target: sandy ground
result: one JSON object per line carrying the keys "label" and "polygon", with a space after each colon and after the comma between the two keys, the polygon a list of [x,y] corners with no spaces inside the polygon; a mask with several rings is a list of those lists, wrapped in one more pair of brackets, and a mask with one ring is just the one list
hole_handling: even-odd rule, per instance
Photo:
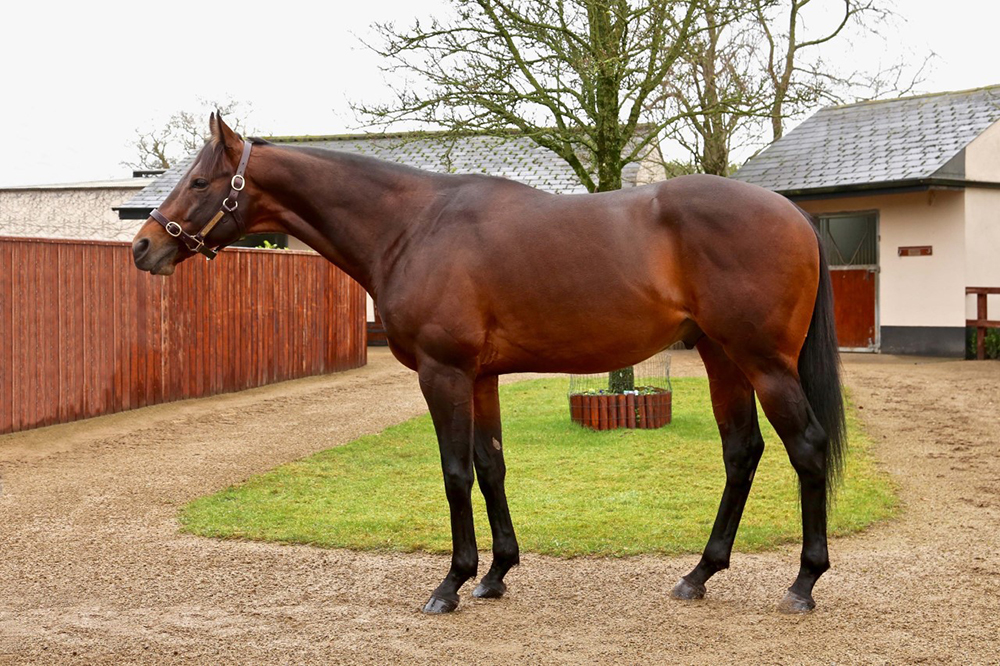
{"label": "sandy ground", "polygon": [[[366,369],[201,400],[170,404],[0,438],[0,662],[403,663],[421,662],[470,663],[1000,663],[1000,363],[939,362],[883,357],[848,357],[847,379],[883,463],[900,485],[901,518],[856,537],[832,541],[833,568],[816,587],[817,611],[802,617],[781,616],[774,609],[797,569],[797,546],[764,555],[735,554],[732,569],[713,578],[706,600],[683,604],[667,597],[672,584],[695,563],[697,557],[557,560],[528,554],[508,577],[511,592],[501,601],[475,601],[466,585],[459,613],[441,617],[425,617],[418,610],[448,565],[441,556],[380,554],[213,540],[178,534],[175,516],[181,504],[279,464],[383,428],[423,411],[415,377],[378,349]],[[674,355],[674,375],[703,373],[696,355],[685,351]]]}

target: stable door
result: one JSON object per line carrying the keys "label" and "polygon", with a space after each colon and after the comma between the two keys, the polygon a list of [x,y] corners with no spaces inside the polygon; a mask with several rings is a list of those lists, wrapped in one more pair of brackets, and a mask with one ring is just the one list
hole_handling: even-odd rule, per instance
{"label": "stable door", "polygon": [[836,326],[839,345],[842,350],[857,351],[877,351],[880,343],[878,325],[878,217],[876,212],[865,212],[820,216],[818,221],[830,268],[834,297]]}

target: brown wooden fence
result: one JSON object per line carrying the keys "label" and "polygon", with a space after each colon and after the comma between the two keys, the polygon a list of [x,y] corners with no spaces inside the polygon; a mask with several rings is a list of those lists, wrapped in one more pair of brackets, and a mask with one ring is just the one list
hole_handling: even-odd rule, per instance
{"label": "brown wooden fence", "polygon": [[323,258],[304,252],[229,249],[210,264],[198,256],[184,263],[169,277],[152,276],[134,268],[128,243],[72,241],[0,237],[0,434],[164,402],[244,389],[284,380],[361,366],[366,362],[364,289]]}
{"label": "brown wooden fence", "polygon": [[1000,320],[989,320],[987,312],[988,295],[1000,295],[1000,287],[966,287],[966,295],[977,295],[977,318],[966,321],[966,327],[973,327],[977,328],[976,343],[976,359],[981,360],[986,360],[986,331],[990,328],[1000,329]]}

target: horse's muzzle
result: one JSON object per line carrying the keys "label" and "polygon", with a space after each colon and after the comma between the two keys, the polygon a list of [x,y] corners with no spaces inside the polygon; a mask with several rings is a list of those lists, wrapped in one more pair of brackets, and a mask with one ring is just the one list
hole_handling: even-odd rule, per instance
{"label": "horse's muzzle", "polygon": [[133,242],[132,247],[134,263],[138,269],[159,275],[171,275],[175,268],[174,259],[178,250],[176,243],[163,243],[158,246],[147,237],[137,237]]}

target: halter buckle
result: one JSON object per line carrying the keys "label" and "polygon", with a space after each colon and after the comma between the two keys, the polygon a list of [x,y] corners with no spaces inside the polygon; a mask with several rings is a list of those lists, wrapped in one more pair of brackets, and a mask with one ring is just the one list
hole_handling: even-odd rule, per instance
{"label": "halter buckle", "polygon": [[[231,188],[238,192],[243,190],[245,186],[245,179],[243,175],[239,174],[235,174],[231,180]],[[239,179],[239,186],[237,186],[237,179]]]}
{"label": "halter buckle", "polygon": [[176,222],[172,221],[168,221],[164,226],[164,227],[168,234],[174,237],[179,237],[183,232],[182,227]]}

